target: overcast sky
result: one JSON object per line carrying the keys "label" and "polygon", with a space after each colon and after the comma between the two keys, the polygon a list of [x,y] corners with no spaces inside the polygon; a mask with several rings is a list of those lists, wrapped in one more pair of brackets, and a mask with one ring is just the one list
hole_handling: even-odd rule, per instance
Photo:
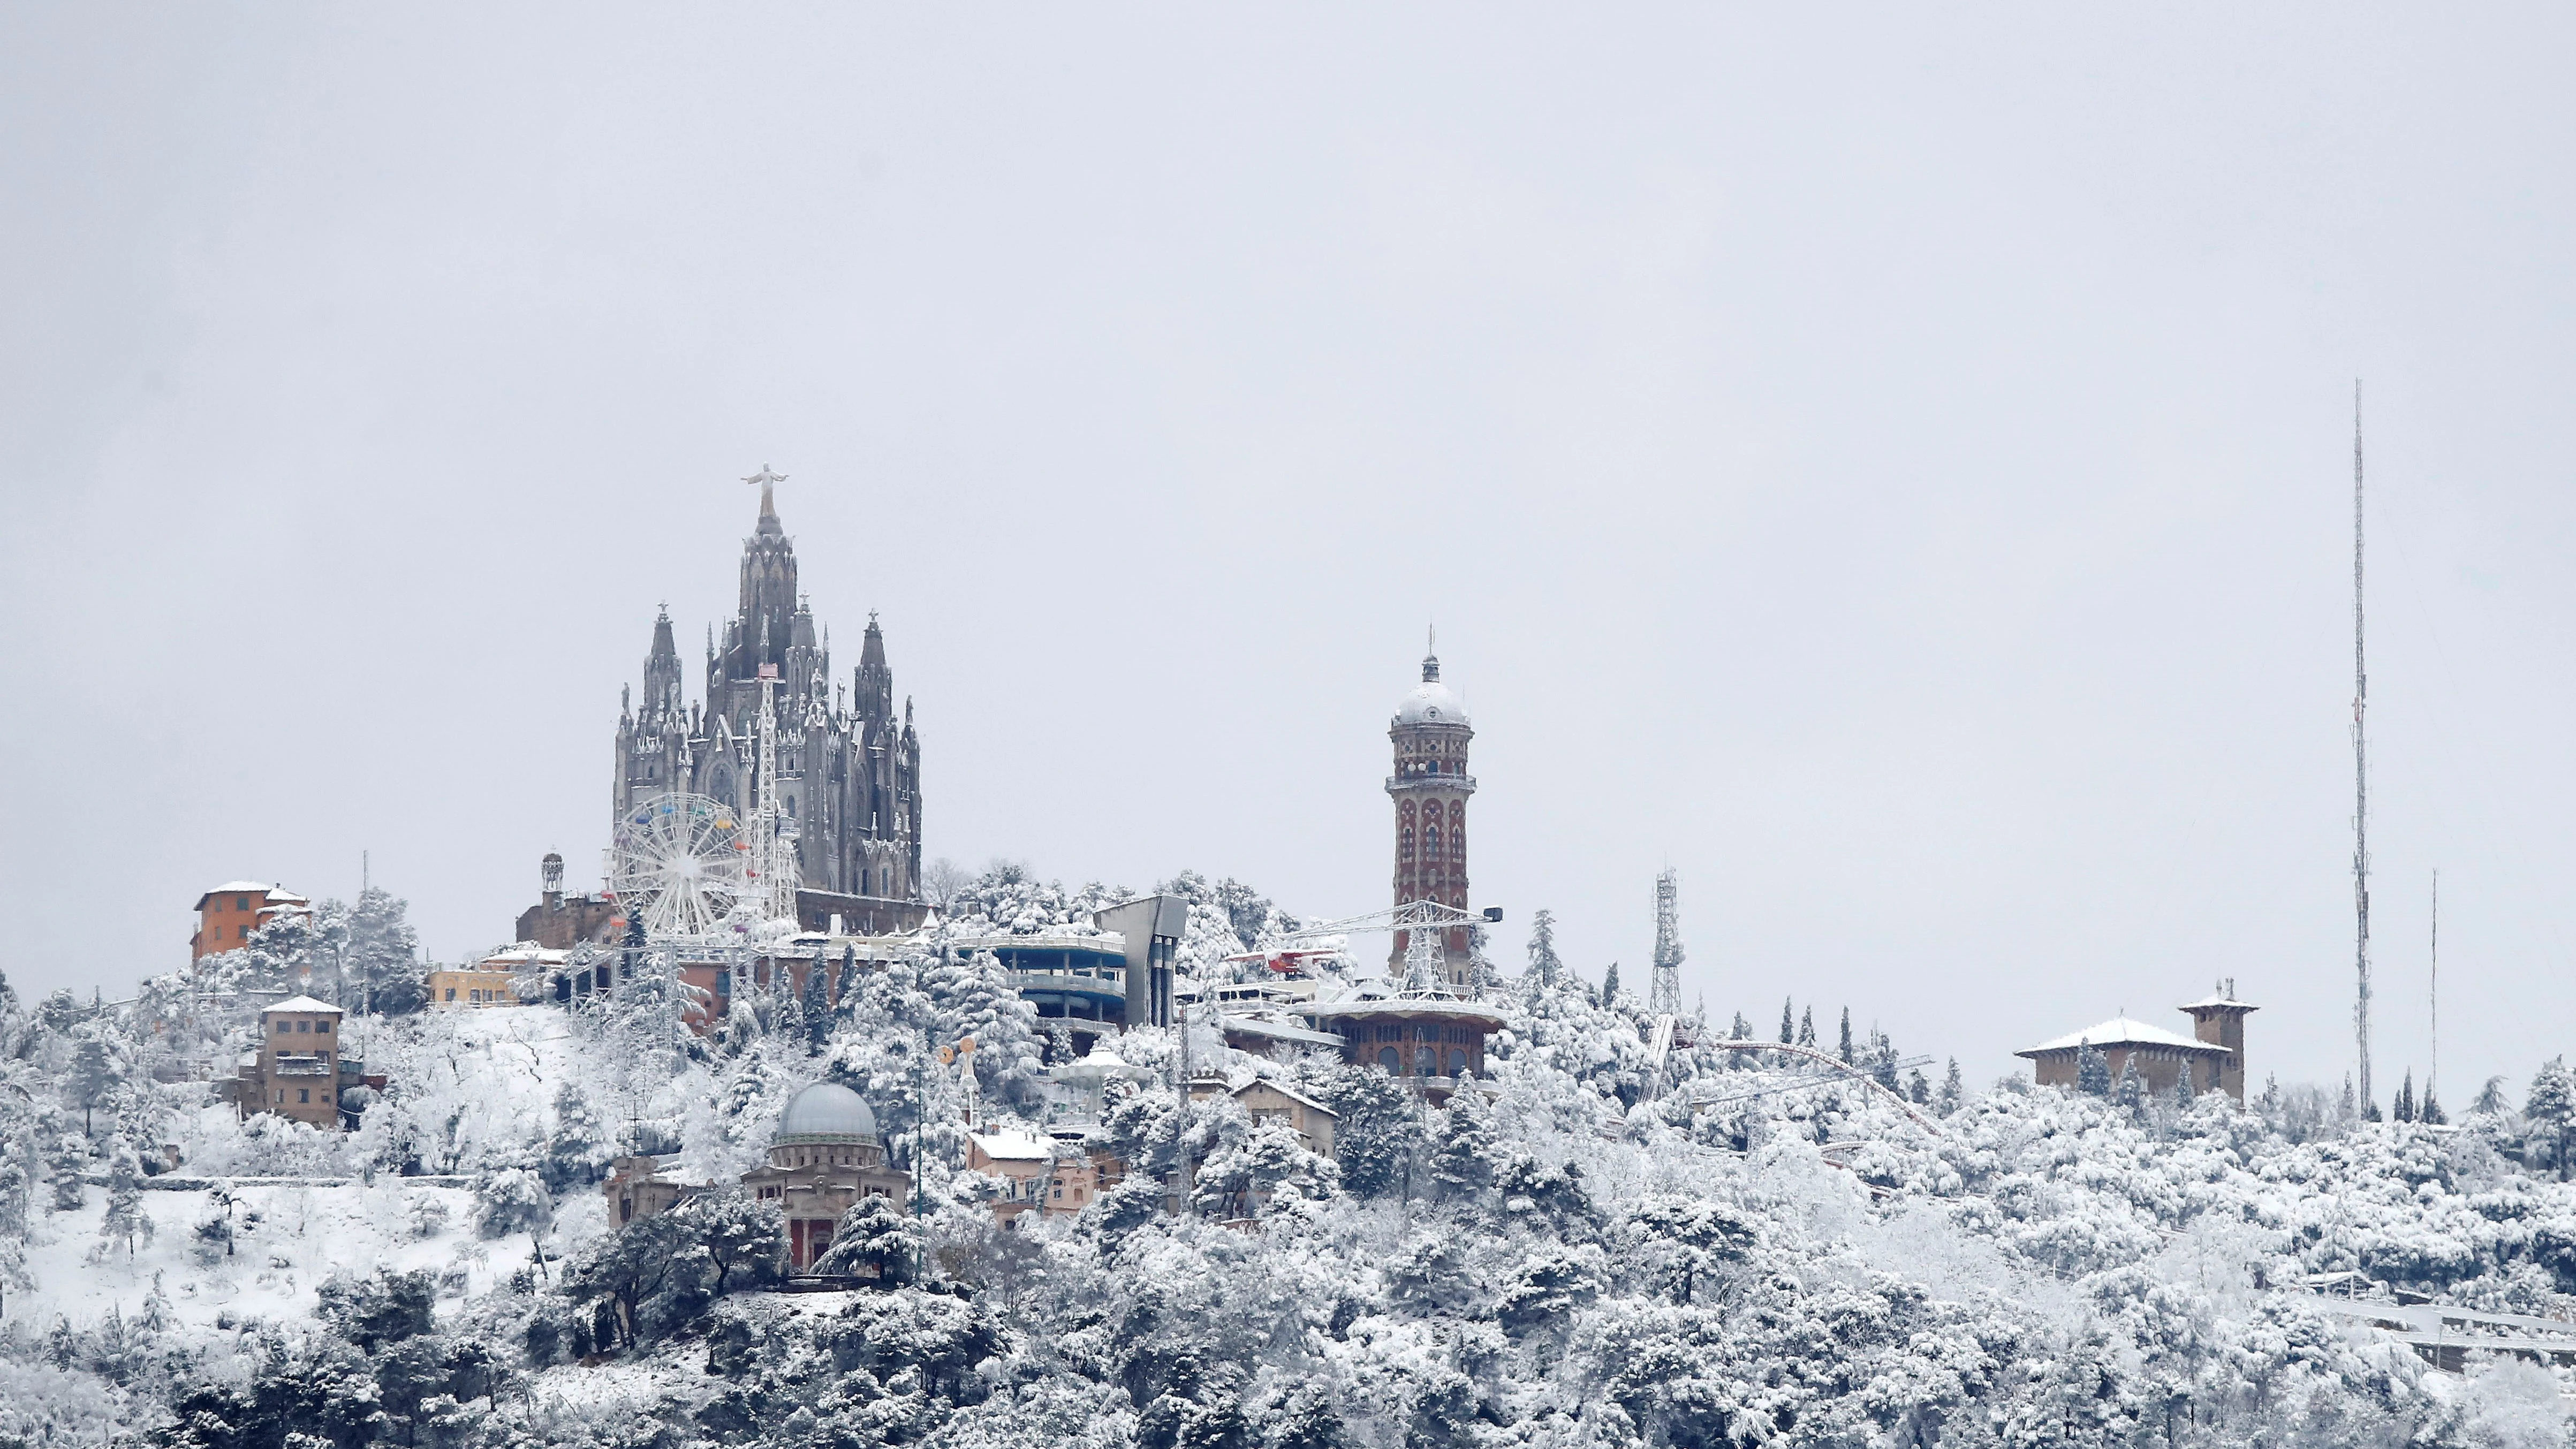
{"label": "overcast sky", "polygon": [[2441,869],[2444,1096],[2574,1047],[2569,762],[2576,106],[2563,8],[1849,9],[1717,13],[1709,7],[676,8],[74,7],[0,8],[0,591],[13,985],[118,993],[184,961],[196,894],[243,876],[348,897],[365,850],[441,959],[506,941],[550,848],[587,881],[604,843],[615,713],[667,599],[696,691],[704,626],[727,615],[764,461],[844,677],[872,609],[924,739],[927,854],[1144,887],[1185,868],[1236,876],[1314,916],[1385,905],[1392,863],[1386,727],[1432,622],[1476,723],[1472,874],[1516,969],[1531,911],[1553,908],[1571,961],[1642,983],[1658,869],[1681,870],[1689,994],[1771,1029],[1786,994],[1993,1079],[2022,1047],[2120,1012],[2169,1025],[2220,976],[2253,1001],[2252,1071],[2334,1082],[2352,1062],[2351,406],[2367,383],[2379,1081],[2427,1064],[2427,890]]}

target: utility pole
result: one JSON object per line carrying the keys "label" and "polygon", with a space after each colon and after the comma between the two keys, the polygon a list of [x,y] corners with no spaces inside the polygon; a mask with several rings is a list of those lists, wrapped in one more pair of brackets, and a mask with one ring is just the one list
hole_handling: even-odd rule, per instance
{"label": "utility pole", "polygon": [[2369,860],[2367,841],[2366,688],[2364,613],[2363,452],[2361,422],[2361,383],[2356,379],[2353,460],[2354,494],[2354,568],[2355,684],[2352,733],[2356,773],[2355,843],[2353,859],[2356,918],[2357,993],[2354,1012],[2358,1062],[2358,1084],[2361,1114],[2367,1120],[2374,1104],[2370,1051]]}
{"label": "utility pole", "polygon": [[2434,1085],[2438,1072],[2438,867],[2432,871],[2429,1002],[2431,1041],[2431,1061],[2424,1095],[2427,1101],[2434,1098]]}

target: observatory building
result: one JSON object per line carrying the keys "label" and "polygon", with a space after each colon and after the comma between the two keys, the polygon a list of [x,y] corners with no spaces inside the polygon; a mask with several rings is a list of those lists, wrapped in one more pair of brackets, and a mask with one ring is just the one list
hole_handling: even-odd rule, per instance
{"label": "observatory building", "polygon": [[919,747],[908,698],[898,718],[882,632],[872,615],[864,633],[859,664],[846,682],[833,684],[829,638],[798,591],[798,561],[775,509],[772,485],[783,478],[764,469],[749,480],[761,486],[759,516],[742,549],[737,616],[707,642],[703,701],[688,702],[668,610],[655,620],[640,699],[624,697],[615,742],[612,822],[621,826],[657,797],[675,792],[704,797],[748,820],[760,805],[755,743],[765,693],[777,717],[775,777],[782,836],[793,833],[801,915],[840,915],[853,930],[907,929],[918,920],[921,814]]}

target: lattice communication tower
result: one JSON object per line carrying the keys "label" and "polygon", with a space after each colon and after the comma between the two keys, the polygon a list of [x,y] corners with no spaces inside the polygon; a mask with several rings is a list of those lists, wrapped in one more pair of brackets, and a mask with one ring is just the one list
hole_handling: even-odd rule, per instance
{"label": "lattice communication tower", "polygon": [[1677,872],[1668,868],[1658,876],[1656,890],[1656,938],[1648,1005],[1651,1015],[1677,1017],[1681,1015],[1679,969],[1684,957],[1684,949],[1678,929]]}

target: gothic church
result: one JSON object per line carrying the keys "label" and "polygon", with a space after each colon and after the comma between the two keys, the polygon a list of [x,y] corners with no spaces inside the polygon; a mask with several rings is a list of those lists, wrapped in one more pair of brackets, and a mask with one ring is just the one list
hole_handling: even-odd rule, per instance
{"label": "gothic church", "polygon": [[617,729],[613,821],[656,795],[674,790],[706,795],[748,815],[756,806],[758,729],[764,678],[773,679],[778,721],[776,775],[781,815],[792,832],[808,892],[878,901],[916,901],[921,867],[919,751],[908,697],[898,722],[881,632],[872,613],[855,674],[847,687],[830,685],[830,646],[798,591],[795,553],[775,511],[771,486],[779,477],[765,468],[751,479],[762,487],[756,531],[743,543],[738,616],[727,624],[720,643],[709,633],[704,704],[687,704],[668,609],[656,619],[640,708],[626,695]]}

